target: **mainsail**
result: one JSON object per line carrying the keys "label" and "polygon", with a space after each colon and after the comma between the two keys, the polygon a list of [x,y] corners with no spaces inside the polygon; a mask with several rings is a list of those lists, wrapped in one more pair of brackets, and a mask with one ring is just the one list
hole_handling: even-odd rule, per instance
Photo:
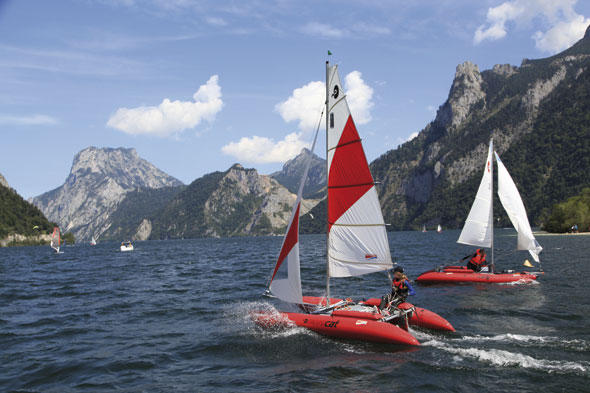
{"label": "mainsail", "polygon": [[328,277],[356,276],[392,268],[392,263],[386,229],[374,183],[357,130],[353,121],[341,83],[337,67],[327,64],[327,148],[328,184]]}
{"label": "mainsail", "polygon": [[495,155],[498,166],[498,194],[501,202],[518,234],[517,250],[528,250],[535,261],[540,263],[539,254],[542,250],[542,248],[535,238],[530,225],[525,208],[517,188],[513,180],[496,152]]}
{"label": "mainsail", "polygon": [[457,243],[481,247],[492,247],[493,237],[493,154],[493,142],[490,141],[487,159],[483,175],[476,197]]}
{"label": "mainsail", "polygon": [[61,239],[60,238],[60,231],[59,227],[54,227],[51,240],[50,246],[57,252],[59,252]]}
{"label": "mainsail", "polygon": [[269,283],[269,289],[272,294],[283,301],[300,304],[303,303],[300,275],[299,242],[299,234],[298,229],[302,196],[304,186],[311,163],[319,129],[319,126],[312,143],[311,152],[306,163],[291,216],[279,255]]}

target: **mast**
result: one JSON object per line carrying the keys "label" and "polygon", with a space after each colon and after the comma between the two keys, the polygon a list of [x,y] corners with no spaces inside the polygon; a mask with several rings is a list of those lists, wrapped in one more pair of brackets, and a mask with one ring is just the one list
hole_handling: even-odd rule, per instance
{"label": "mast", "polygon": [[329,88],[330,84],[329,77],[329,61],[326,61],[326,82],[325,80],[326,94],[325,103],[326,107],[325,111],[326,115],[326,181],[326,306],[330,306],[330,276],[329,251],[329,191],[328,186],[329,170],[328,147],[328,140],[329,118]]}
{"label": "mast", "polygon": [[[491,185],[490,190],[491,194],[490,199],[491,197],[491,216],[492,220],[491,231],[491,269],[492,273],[495,273],[494,252],[494,197],[493,186],[494,182],[493,169],[494,165],[493,164],[493,157],[490,161],[491,181]],[[490,143],[491,147],[493,152],[493,138],[491,138]]]}

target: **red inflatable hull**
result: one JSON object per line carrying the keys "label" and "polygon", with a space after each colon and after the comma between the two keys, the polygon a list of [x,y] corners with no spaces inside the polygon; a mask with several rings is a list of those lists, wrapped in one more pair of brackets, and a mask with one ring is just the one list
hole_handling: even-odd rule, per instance
{"label": "red inflatable hull", "polygon": [[286,312],[277,314],[259,313],[255,313],[252,315],[254,322],[263,327],[268,328],[286,327],[292,324],[303,327],[323,335],[332,337],[366,341],[384,343],[415,346],[419,345],[418,340],[406,331],[392,324],[364,318],[362,319],[354,317],[341,315],[339,316],[315,314],[293,313]]}
{"label": "red inflatable hull", "polygon": [[484,273],[476,272],[463,266],[448,266],[439,271],[433,270],[422,273],[415,281],[425,284],[434,283],[506,283],[519,281],[530,282],[537,279],[537,274],[527,272],[505,273]]}
{"label": "red inflatable hull", "polygon": [[[439,315],[426,309],[414,306],[415,307],[415,311],[409,319],[409,324],[413,326],[417,326],[434,330],[437,330],[454,332],[455,330],[451,324],[445,319]],[[310,304],[318,304],[325,305],[326,302],[326,298],[303,296],[303,302]],[[377,298],[372,298],[362,303],[373,306],[378,306],[381,300]],[[412,304],[406,302],[399,305],[399,308],[404,309],[412,308]],[[337,298],[330,298],[330,304],[334,304],[342,300]]]}

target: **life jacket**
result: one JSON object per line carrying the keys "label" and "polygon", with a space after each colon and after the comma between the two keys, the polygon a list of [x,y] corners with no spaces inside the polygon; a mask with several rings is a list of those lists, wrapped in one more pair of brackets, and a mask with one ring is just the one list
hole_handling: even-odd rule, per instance
{"label": "life jacket", "polygon": [[402,279],[398,281],[394,279],[392,283],[392,291],[394,295],[398,296],[407,297],[408,295],[409,289],[406,283],[406,278],[402,278]]}
{"label": "life jacket", "polygon": [[484,255],[482,255],[481,250],[482,249],[478,249],[476,252],[476,255],[470,259],[470,263],[471,263],[478,266],[480,265],[484,265],[486,264],[486,260]]}

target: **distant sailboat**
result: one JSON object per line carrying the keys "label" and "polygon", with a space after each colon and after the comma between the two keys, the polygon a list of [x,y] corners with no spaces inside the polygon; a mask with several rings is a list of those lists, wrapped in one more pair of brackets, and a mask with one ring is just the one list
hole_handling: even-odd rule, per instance
{"label": "distant sailboat", "polygon": [[420,282],[509,282],[522,280],[529,281],[536,279],[538,274],[532,273],[495,273],[493,219],[493,157],[495,156],[498,167],[498,196],[512,223],[518,234],[517,250],[528,250],[534,260],[540,264],[539,253],[543,250],[533,235],[523,202],[516,186],[499,156],[493,149],[493,141],[490,141],[489,149],[483,176],[474,202],[467,218],[463,229],[457,242],[463,244],[491,249],[491,273],[475,272],[462,266],[448,266],[436,271],[425,272],[416,279]]}
{"label": "distant sailboat", "polygon": [[60,248],[61,240],[60,231],[59,227],[54,227],[53,231],[50,245],[53,250],[55,250],[56,253],[60,253]]}
{"label": "distant sailboat", "polygon": [[91,246],[95,246],[97,243],[93,235],[90,243]]}
{"label": "distant sailboat", "polygon": [[425,233],[427,232],[426,226],[424,225],[423,224],[422,232]]}
{"label": "distant sailboat", "polygon": [[440,233],[442,232],[442,228],[440,224],[437,226],[437,232]]}

